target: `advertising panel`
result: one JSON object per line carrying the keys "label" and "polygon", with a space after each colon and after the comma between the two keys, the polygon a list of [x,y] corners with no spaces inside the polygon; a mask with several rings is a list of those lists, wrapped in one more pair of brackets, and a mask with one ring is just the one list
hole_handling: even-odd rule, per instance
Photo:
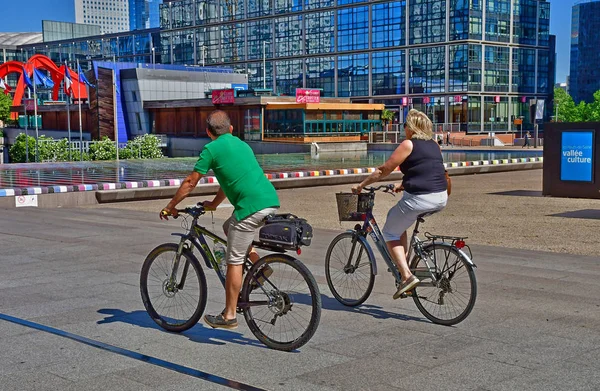
{"label": "advertising panel", "polygon": [[222,89],[218,90],[212,90],[212,103],[215,104],[231,104],[235,102],[235,98],[234,89]]}
{"label": "advertising panel", "polygon": [[589,130],[583,130],[581,131],[566,131],[562,133],[561,148],[561,162],[560,177],[562,181],[593,182],[593,152],[594,132]]}
{"label": "advertising panel", "polygon": [[296,91],[296,103],[320,103],[320,90],[314,89],[303,89],[297,88]]}

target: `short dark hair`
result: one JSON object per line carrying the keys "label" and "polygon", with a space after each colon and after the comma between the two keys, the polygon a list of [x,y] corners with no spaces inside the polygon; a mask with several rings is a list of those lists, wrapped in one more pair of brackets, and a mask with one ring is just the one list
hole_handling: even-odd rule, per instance
{"label": "short dark hair", "polygon": [[224,111],[220,110],[216,110],[211,112],[207,118],[207,126],[209,131],[215,136],[219,136],[223,134],[229,133],[230,129],[231,123],[229,116]]}

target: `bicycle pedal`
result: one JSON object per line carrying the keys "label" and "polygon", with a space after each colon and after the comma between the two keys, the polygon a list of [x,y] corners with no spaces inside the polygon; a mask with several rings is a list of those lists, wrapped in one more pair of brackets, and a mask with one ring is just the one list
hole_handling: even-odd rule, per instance
{"label": "bicycle pedal", "polygon": [[405,292],[401,294],[399,298],[402,299],[410,297],[412,297],[412,293],[414,292],[410,291],[409,292]]}

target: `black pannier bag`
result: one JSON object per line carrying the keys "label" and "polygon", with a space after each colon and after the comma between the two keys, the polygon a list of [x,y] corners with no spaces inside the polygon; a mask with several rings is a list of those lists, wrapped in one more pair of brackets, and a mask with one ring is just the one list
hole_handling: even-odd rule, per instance
{"label": "black pannier bag", "polygon": [[273,246],[279,247],[288,250],[296,250],[302,246],[309,246],[313,235],[311,225],[307,221],[292,214],[276,214],[268,216],[265,220],[265,225],[260,228],[259,235],[260,242]]}

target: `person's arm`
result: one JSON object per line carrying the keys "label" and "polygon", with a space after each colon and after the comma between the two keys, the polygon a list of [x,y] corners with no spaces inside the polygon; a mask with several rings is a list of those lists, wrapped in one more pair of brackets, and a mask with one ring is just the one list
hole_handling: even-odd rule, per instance
{"label": "person's arm", "polygon": [[168,220],[169,215],[176,217],[177,215],[176,206],[191,193],[203,176],[204,175],[194,171],[187,176],[180,186],[176,193],[166,207],[161,210],[160,217],[162,219]]}
{"label": "person's arm", "polygon": [[215,210],[226,197],[225,193],[224,192],[220,186],[215,196],[212,201],[207,201],[203,202],[203,206],[208,210]]}
{"label": "person's arm", "polygon": [[397,167],[403,163],[412,151],[413,147],[412,141],[406,140],[400,144],[385,163],[379,167],[358,185],[353,187],[352,189],[354,193],[360,193],[364,187],[381,180],[389,175]]}

